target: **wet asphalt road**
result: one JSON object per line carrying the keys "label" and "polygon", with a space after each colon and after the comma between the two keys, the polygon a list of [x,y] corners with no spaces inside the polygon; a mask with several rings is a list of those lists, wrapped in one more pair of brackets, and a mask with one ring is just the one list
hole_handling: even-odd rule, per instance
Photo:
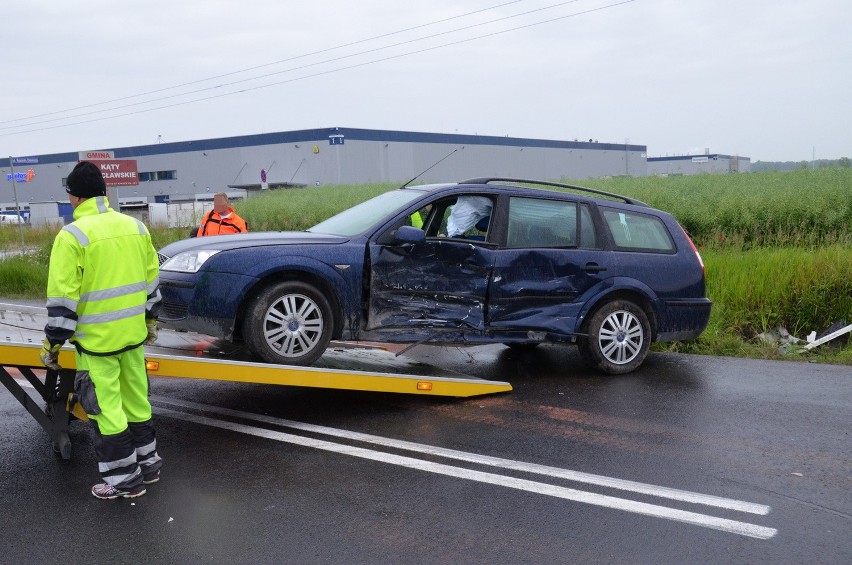
{"label": "wet asphalt road", "polygon": [[520,355],[498,345],[468,349],[417,347],[412,356],[479,377],[511,381],[514,392],[470,399],[450,399],[160,378],[151,380],[164,478],[136,500],[99,501],[87,492],[96,479],[89,427],[77,421],[72,427],[73,457],[66,463],[52,454],[46,434],[0,386],[0,563],[852,563],[852,440],[852,367],[655,353],[637,373],[620,377],[603,377],[580,367],[572,348],[544,347]]}

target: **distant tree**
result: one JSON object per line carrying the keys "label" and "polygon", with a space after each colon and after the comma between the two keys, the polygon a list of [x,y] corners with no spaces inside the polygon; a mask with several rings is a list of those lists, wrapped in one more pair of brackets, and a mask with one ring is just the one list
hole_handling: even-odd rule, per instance
{"label": "distant tree", "polygon": [[833,160],[827,159],[819,159],[812,162],[804,160],[802,161],[756,161],[751,164],[751,172],[778,171],[808,170],[812,167],[821,169],[830,168],[852,168],[852,160],[846,156],[842,158]]}

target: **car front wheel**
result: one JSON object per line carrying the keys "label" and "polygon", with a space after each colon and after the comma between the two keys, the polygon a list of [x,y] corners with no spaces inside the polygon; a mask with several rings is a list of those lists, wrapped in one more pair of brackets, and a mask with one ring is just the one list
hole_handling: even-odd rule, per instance
{"label": "car front wheel", "polygon": [[269,363],[308,366],[318,359],[328,346],[334,325],[332,309],[326,297],[312,285],[297,281],[289,281],[276,284],[262,291],[250,304],[243,322],[243,336],[251,351]]}
{"label": "car front wheel", "polygon": [[627,300],[615,300],[600,307],[590,318],[587,327],[588,337],[581,338],[578,343],[583,358],[602,371],[609,374],[623,374],[631,372],[640,366],[646,357],[650,347],[650,326],[646,313],[637,305]]}

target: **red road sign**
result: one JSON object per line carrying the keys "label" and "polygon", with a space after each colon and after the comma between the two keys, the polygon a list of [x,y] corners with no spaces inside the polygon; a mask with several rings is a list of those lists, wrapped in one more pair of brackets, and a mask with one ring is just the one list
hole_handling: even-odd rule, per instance
{"label": "red road sign", "polygon": [[139,185],[137,164],[137,160],[97,160],[92,162],[98,165],[104,178],[107,187],[118,186],[134,186]]}

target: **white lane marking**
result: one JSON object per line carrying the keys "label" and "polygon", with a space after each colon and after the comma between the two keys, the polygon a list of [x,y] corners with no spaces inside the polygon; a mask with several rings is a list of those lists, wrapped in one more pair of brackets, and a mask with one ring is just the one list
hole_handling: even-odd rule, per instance
{"label": "white lane marking", "polygon": [[660,506],[593,493],[527,480],[478,471],[392,454],[259,428],[157,407],[155,413],[178,419],[259,437],[361,458],[393,465],[525,491],[653,517],[676,521],[759,539],[769,539],[777,534],[777,529]]}
{"label": "white lane marking", "polygon": [[22,377],[13,377],[13,381],[14,379],[20,387],[29,388],[35,390],[35,387],[30,383]]}
{"label": "white lane marking", "polygon": [[239,411],[191,402],[152,396],[151,399],[159,403],[201,410],[206,412],[241,418],[295,429],[404,450],[443,457],[456,460],[542,475],[648,495],[657,497],[761,515],[767,515],[771,509],[769,506],[737,500],[615,478],[548,466],[482,455],[367,434],[343,430]]}

